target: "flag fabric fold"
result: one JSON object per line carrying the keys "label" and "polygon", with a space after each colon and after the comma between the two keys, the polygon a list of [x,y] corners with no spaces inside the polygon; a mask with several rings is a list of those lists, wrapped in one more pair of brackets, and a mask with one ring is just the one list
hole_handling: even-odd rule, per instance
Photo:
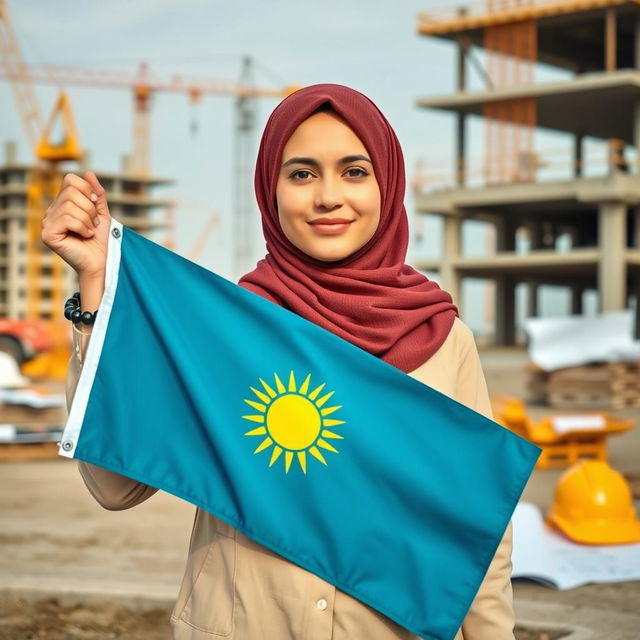
{"label": "flag fabric fold", "polygon": [[473,600],[539,454],[538,448],[479,414],[321,328],[183,258],[112,220],[109,240],[105,289],[60,447],[60,454],[95,464],[183,498],[232,525],[257,542],[335,585],[424,639],[445,640],[453,638]]}

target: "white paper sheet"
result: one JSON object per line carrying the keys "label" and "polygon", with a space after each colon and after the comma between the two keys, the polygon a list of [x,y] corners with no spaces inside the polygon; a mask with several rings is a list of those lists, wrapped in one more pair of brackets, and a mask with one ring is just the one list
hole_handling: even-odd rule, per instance
{"label": "white paper sheet", "polygon": [[604,416],[596,414],[585,414],[583,415],[573,415],[553,416],[551,419],[551,424],[553,431],[559,435],[563,435],[576,430],[603,431],[607,425]]}
{"label": "white paper sheet", "polygon": [[512,560],[513,566],[512,577],[517,578],[528,578],[563,591],[588,583],[620,582],[640,579],[640,543],[624,545],[585,545],[574,543],[546,526],[539,509],[533,504],[523,502],[518,504],[513,516],[514,531]]}
{"label": "white paper sheet", "polygon": [[56,394],[44,395],[30,389],[11,390],[9,389],[0,389],[0,403],[22,405],[28,406],[34,408],[47,408],[64,406],[65,402],[65,398],[63,394]]}
{"label": "white paper sheet", "polygon": [[605,313],[594,317],[578,316],[543,318],[529,318],[525,320],[524,327],[529,337],[529,357],[534,364],[547,371],[570,366],[578,366],[595,362],[640,361],[640,341],[634,341],[634,313],[630,310]]}

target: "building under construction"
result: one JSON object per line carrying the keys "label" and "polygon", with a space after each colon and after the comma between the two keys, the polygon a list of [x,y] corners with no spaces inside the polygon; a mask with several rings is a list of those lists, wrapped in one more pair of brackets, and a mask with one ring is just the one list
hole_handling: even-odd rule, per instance
{"label": "building under construction", "polygon": [[[30,206],[35,194],[43,194],[41,181],[47,177],[42,168],[18,163],[15,143],[6,143],[4,164],[0,164],[0,317],[42,319],[61,319],[64,301],[77,287],[77,274],[41,242],[42,206]],[[171,201],[151,197],[153,187],[170,184],[169,180],[140,176],[132,173],[124,166],[122,174],[98,173],[98,177],[106,192],[111,214],[132,230],[147,235],[154,231],[167,228],[166,220],[170,212]],[[53,175],[53,194],[59,189],[60,174]]]}
{"label": "building under construction", "polygon": [[[584,291],[596,290],[600,312],[636,307],[636,319],[640,314],[640,6],[639,0],[565,0],[561,1],[489,0],[483,6],[453,9],[447,14],[421,14],[418,27],[419,34],[453,41],[457,47],[457,92],[448,96],[417,99],[419,107],[448,111],[457,119],[453,184],[436,190],[421,189],[416,198],[417,212],[442,216],[444,223],[442,259],[422,261],[418,266],[426,270],[439,271],[442,284],[460,301],[462,278],[480,278],[495,283],[495,344],[504,345],[516,343],[516,285],[526,282],[528,293],[527,316],[538,315],[538,290],[541,285],[565,286],[571,291],[571,313],[582,314]],[[536,128],[567,134],[569,156],[564,175],[543,178],[548,161],[533,145]],[[466,220],[485,220],[495,232],[494,250],[484,257],[465,256],[461,249],[461,226]],[[479,172],[468,154],[471,116],[479,116],[484,121],[484,152]],[[536,83],[533,74],[539,62],[568,72],[566,80]],[[605,143],[608,156],[600,169],[590,167],[585,148],[594,139]],[[486,89],[470,91],[467,73],[473,64],[480,73]],[[517,244],[516,238],[529,238],[524,253]],[[569,242],[559,251],[559,236]]]}

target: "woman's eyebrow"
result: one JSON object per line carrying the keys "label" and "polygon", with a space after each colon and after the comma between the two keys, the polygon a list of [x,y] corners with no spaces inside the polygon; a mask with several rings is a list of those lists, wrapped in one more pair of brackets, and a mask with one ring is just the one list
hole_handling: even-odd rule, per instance
{"label": "woman's eyebrow", "polygon": [[353,162],[362,161],[368,162],[368,163],[372,164],[372,162],[367,156],[360,154],[352,155],[344,157],[338,162],[341,164],[345,164]]}
{"label": "woman's eyebrow", "polygon": [[[313,158],[307,157],[293,157],[282,164],[281,168],[284,168],[293,164],[300,164],[319,167],[319,162]],[[359,154],[355,155],[351,155],[341,158],[338,162],[338,164],[345,164],[360,161],[364,161],[372,164],[372,161],[366,156]]]}
{"label": "woman's eyebrow", "polygon": [[316,167],[319,167],[319,162],[313,158],[307,157],[293,157],[283,163],[281,168],[284,168],[290,165],[295,164],[301,164],[308,165]]}

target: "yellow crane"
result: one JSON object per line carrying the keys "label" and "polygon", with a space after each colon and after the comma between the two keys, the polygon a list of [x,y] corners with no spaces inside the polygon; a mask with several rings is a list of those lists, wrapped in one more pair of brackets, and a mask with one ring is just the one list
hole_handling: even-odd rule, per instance
{"label": "yellow crane", "polygon": [[[192,78],[177,76],[167,79],[152,74],[145,63],[141,64],[136,74],[50,65],[29,67],[22,57],[8,12],[8,0],[0,0],[0,76],[9,80],[35,162],[27,186],[27,318],[42,317],[42,278],[51,278],[51,304],[54,311],[63,307],[65,293],[63,261],[44,248],[40,239],[42,218],[47,207],[59,190],[61,180],[60,163],[80,160],[83,155],[67,94],[61,90],[52,114],[47,123],[43,122],[34,89],[36,83],[54,84],[59,87],[71,85],[129,89],[133,91],[134,119],[132,147],[132,175],[147,176],[150,170],[150,112],[153,94],[160,92],[180,92],[187,95],[192,104],[197,104],[205,94],[235,96],[238,113],[239,149],[244,149],[253,121],[250,106],[255,98],[264,97],[283,98],[299,88],[294,86],[277,89],[261,89],[246,82],[240,83],[208,78]],[[68,324],[49,319],[50,329],[59,346],[59,358],[49,354],[47,365],[42,364],[46,359],[40,358],[26,365],[25,373],[48,375],[59,378],[63,376],[69,354]],[[58,120],[62,126],[62,140],[55,145],[50,138]],[[237,163],[241,167],[249,163],[243,159],[247,153],[237,153]],[[212,218],[207,229],[207,235],[217,222]],[[241,232],[242,237],[237,244],[241,247],[248,233]],[[174,246],[171,235],[167,240],[168,247]]]}
{"label": "yellow crane", "polygon": [[[53,309],[61,309],[64,301],[64,263],[58,256],[45,251],[40,238],[43,212],[59,190],[60,182],[59,163],[67,161],[76,161],[83,157],[68,96],[61,91],[48,122],[43,122],[35,93],[9,19],[6,0],[0,0],[0,57],[5,74],[9,78],[14,95],[35,160],[34,167],[29,173],[27,187],[26,244],[27,257],[26,266],[26,318],[34,320],[41,317],[42,278],[51,278],[51,304]],[[54,348],[27,366],[31,374],[49,375],[56,378],[62,378],[69,357],[68,328],[63,322],[50,320],[49,325]],[[56,144],[51,141],[51,135],[59,119],[62,126],[62,140]]]}

